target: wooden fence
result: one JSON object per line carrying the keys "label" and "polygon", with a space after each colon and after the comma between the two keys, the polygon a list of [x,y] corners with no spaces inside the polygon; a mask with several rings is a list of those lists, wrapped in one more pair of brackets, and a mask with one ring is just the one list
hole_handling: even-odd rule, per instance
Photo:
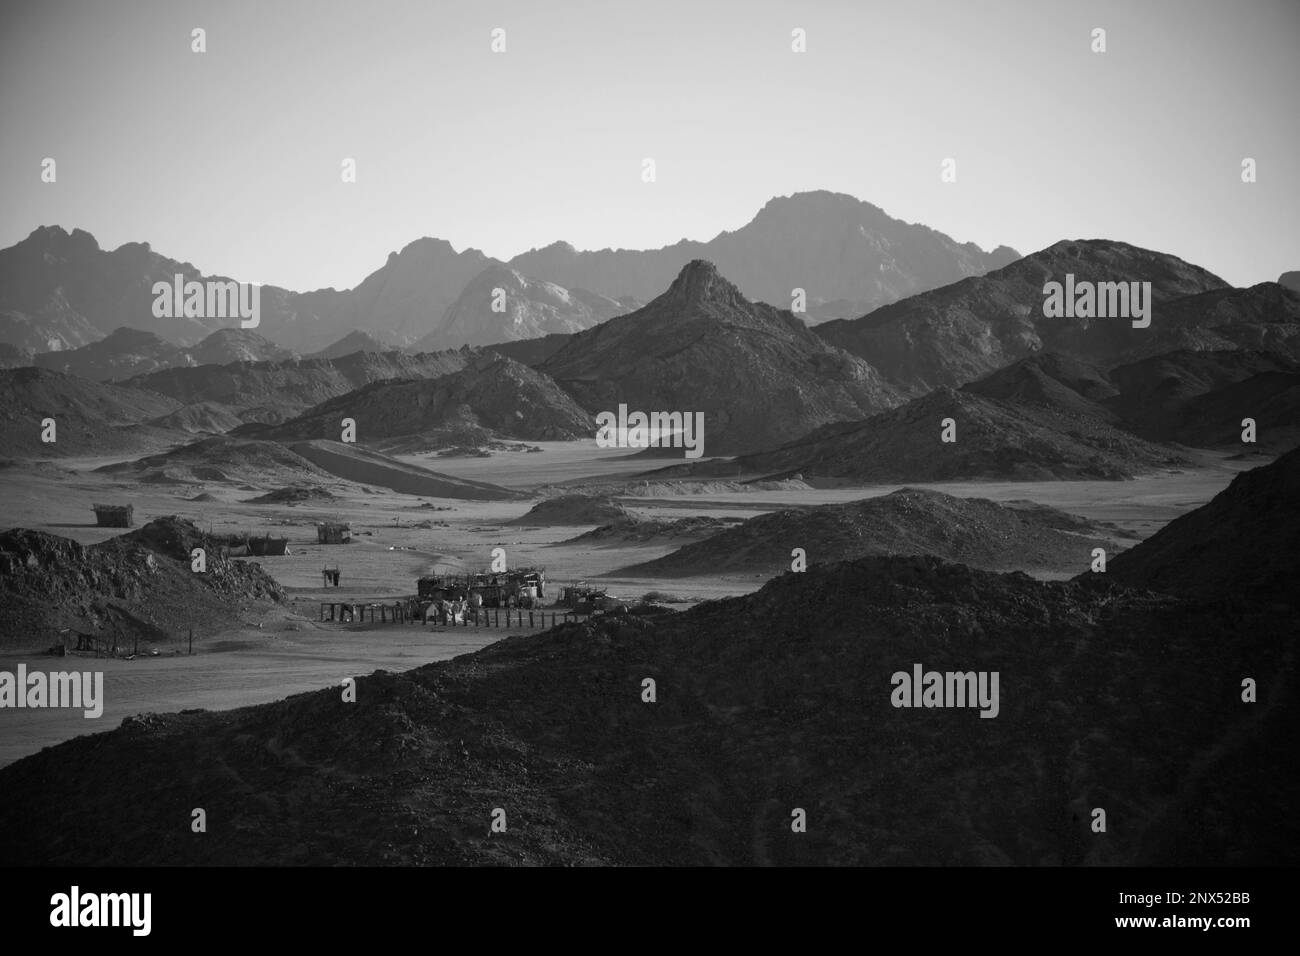
{"label": "wooden fence", "polygon": [[[413,601],[399,601],[386,603],[347,601],[322,601],[320,605],[319,620],[323,622],[348,623],[368,623],[374,624],[399,623],[424,624],[437,623],[435,606]],[[548,628],[580,619],[580,614],[570,609],[480,608],[467,608],[462,613],[459,622],[450,616],[443,624],[450,627],[509,627]]]}

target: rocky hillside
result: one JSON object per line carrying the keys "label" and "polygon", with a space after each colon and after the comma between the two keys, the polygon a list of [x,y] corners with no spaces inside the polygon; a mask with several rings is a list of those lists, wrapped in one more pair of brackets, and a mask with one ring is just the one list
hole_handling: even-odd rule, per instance
{"label": "rocky hillside", "polygon": [[[187,638],[191,626],[198,636],[228,627],[241,611],[258,602],[281,600],[283,590],[258,564],[221,558],[218,546],[189,521],[174,517],[156,519],[139,529],[90,547],[45,532],[21,529],[0,532],[0,599],[7,613],[0,617],[0,645],[7,649],[40,650],[63,641],[60,630],[72,629],[71,646],[76,647],[76,632],[117,640],[122,647],[132,647],[135,639],[154,645]],[[208,553],[206,573],[191,571],[191,548],[204,547]]]}
{"label": "rocky hillside", "polygon": [[0,342],[0,369],[7,369],[34,365],[35,354],[31,349],[15,346],[8,343]]}
{"label": "rocky hillside", "polygon": [[799,318],[760,303],[750,302],[708,262],[696,261],[684,268],[668,291],[640,310],[578,334],[539,367],[573,395],[589,412],[616,411],[622,402],[632,411],[704,412],[705,456],[739,452],[793,438],[824,422],[863,416],[896,403],[898,398],[868,363],[824,344]]}
{"label": "rocky hillside", "polygon": [[463,369],[472,357],[469,352],[455,351],[409,355],[392,350],[384,353],[356,352],[337,359],[309,359],[169,369],[130,379],[127,386],[163,394],[187,405],[210,402],[232,409],[245,421],[279,423],[329,399],[347,394],[372,382],[400,379],[432,378]]}
{"label": "rocky hillside", "polygon": [[284,440],[315,438],[339,439],[341,419],[350,418],[356,422],[358,442],[420,434],[424,431],[458,425],[478,425],[501,436],[527,440],[566,440],[590,436],[595,432],[589,416],[547,376],[491,351],[469,356],[463,369],[435,378],[377,382],[320,404],[282,425],[262,430],[258,436]]}
{"label": "rocky hillside", "polygon": [[235,328],[218,329],[196,345],[186,350],[191,364],[200,365],[210,364],[223,365],[235,362],[273,362],[297,358],[293,352],[276,344],[257,332],[249,329]]}
{"label": "rocky hillside", "polygon": [[[339,303],[325,302],[321,308],[327,320],[321,325],[337,324],[344,316],[347,320],[334,329],[322,346],[346,330],[365,329],[371,336],[404,344],[414,342],[432,331],[469,282],[496,261],[474,248],[457,252],[447,240],[424,237],[389,255],[387,262],[354,289],[338,294]],[[320,298],[323,293],[311,293]]]}
{"label": "rocky hillside", "polygon": [[1232,350],[1174,351],[1111,369],[1107,377],[1120,392],[1106,403],[1135,434],[1155,440],[1179,442],[1191,446],[1241,449],[1242,418],[1255,418],[1258,447],[1282,451],[1300,444],[1300,364],[1276,353],[1239,349]]}
{"label": "rocky hillside", "polygon": [[1139,545],[1115,557],[1108,566],[1108,576],[1125,583],[1200,599],[1281,602],[1295,606],[1298,598],[1293,579],[1300,555],[1300,523],[1297,519],[1296,503],[1300,498],[1300,449],[1287,453],[1270,464],[1240,474],[1209,503],[1177,519]]}
{"label": "rocky hillside", "polygon": [[630,513],[611,496],[568,494],[551,497],[539,502],[521,516],[505,523],[510,525],[527,526],[566,526],[599,525],[628,518]]}
{"label": "rocky hillside", "polygon": [[[777,578],[755,594],[649,620],[613,618],[503,641],[475,653],[401,674],[381,672],[358,679],[356,703],[343,703],[338,687],[232,711],[141,716],[108,733],[61,743],[0,770],[0,830],[25,834],[0,845],[0,864],[523,865],[1294,865],[1300,861],[1300,834],[1290,810],[1300,801],[1300,778],[1259,769],[1287,766],[1294,749],[1296,659],[1289,616],[1257,606],[1230,608],[1126,589],[1098,574],[1086,582],[1040,583],[1023,575],[982,572],[924,557],[891,557],[823,565]],[[925,670],[998,673],[997,717],[983,720],[977,707],[894,708],[894,673]],[[196,840],[176,822],[201,804],[208,814],[209,839]],[[1242,704],[1239,680],[1248,673],[1259,678],[1260,702]],[[1092,832],[1093,808],[1106,810],[1106,832]],[[122,806],[151,807],[122,826]],[[655,680],[655,703],[641,700],[645,678]],[[505,833],[490,832],[495,809],[504,811]],[[791,830],[795,810],[806,813],[806,833]]]}
{"label": "rocky hillside", "polygon": [[760,515],[660,558],[612,572],[621,575],[676,577],[724,573],[757,573],[767,578],[791,569],[791,549],[804,548],[807,563],[826,563],[878,555],[930,555],[988,570],[1076,571],[1089,565],[1093,547],[1115,551],[1114,531],[1052,508],[1028,503],[1002,505],[982,498],[960,498],[934,491],[906,488],[885,495],[842,504],[784,510]]}
{"label": "rocky hillside", "polygon": [[353,330],[334,343],[307,357],[315,359],[337,359],[359,352],[371,352],[380,353],[391,350],[376,338],[361,330]]}
{"label": "rocky hillside", "polygon": [[[533,339],[552,334],[568,334],[589,328],[611,317],[632,310],[619,301],[580,289],[566,289],[554,283],[526,276],[506,266],[494,264],[472,279],[444,315],[436,328],[411,346],[413,352]],[[493,311],[498,289],[505,311]]]}
{"label": "rocky hillside", "polygon": [[201,434],[216,435],[223,435],[245,424],[235,412],[226,406],[210,402],[183,406],[171,413],[150,420],[148,424],[161,428],[180,431],[193,435]]}
{"label": "rocky hillside", "polygon": [[37,354],[31,364],[95,381],[121,379],[162,369],[193,364],[185,350],[154,333],[122,326],[101,339],[79,347]]}
{"label": "rocky hillside", "polygon": [[[181,403],[153,392],[90,381],[46,369],[26,367],[0,371],[0,446],[5,457],[42,458],[103,454],[162,447],[182,436],[142,422],[174,412]],[[43,420],[52,417],[56,426],[54,443],[42,442]]]}
{"label": "rocky hillside", "polygon": [[330,474],[279,443],[217,436],[199,439],[159,454],[145,456],[133,461],[111,463],[97,469],[102,473],[131,479],[148,484],[198,484],[223,483],[272,487],[312,480],[323,484],[331,478]]}
{"label": "rocky hillside", "polygon": [[[864,420],[827,425],[775,449],[726,460],[674,466],[649,473],[646,477],[798,477],[824,484],[895,483],[946,481],[982,478],[1005,480],[1094,479],[1117,480],[1190,463],[1178,451],[1149,443],[1076,406],[1075,401],[1049,404],[1004,401],[967,391],[944,388]],[[943,442],[944,419],[953,419],[956,441]]]}
{"label": "rocky hillside", "polygon": [[160,281],[171,285],[177,273],[189,280],[203,278],[193,266],[154,253],[147,243],[129,243],[111,251],[103,250],[89,232],[51,227],[39,227],[24,240],[0,252],[0,340],[40,352],[71,349],[87,345],[124,326],[156,334],[176,344],[195,343],[218,328],[232,323],[230,319],[158,318],[153,315],[153,284]]}
{"label": "rocky hillside", "polygon": [[1219,289],[1175,300],[1161,310],[1159,334],[1146,343],[1139,342],[1128,354],[1141,357],[1177,349],[1212,350],[1239,349],[1270,351],[1300,362],[1300,293],[1270,281],[1247,288]]}
{"label": "rocky hillside", "polygon": [[[1221,279],[1176,257],[1108,240],[1063,241],[982,277],[971,278],[889,305],[857,319],[824,323],[815,330],[828,342],[871,361],[889,381],[917,393],[942,385],[958,387],[1037,351],[1050,351],[1106,368],[1133,354],[1149,354],[1159,341],[1170,340],[1166,348],[1177,348],[1186,320],[1174,317],[1168,306],[1175,300],[1215,290],[1231,291]],[[1050,281],[1064,282],[1068,273],[1077,281],[1104,282],[1150,281],[1154,303],[1150,328],[1133,328],[1130,320],[1119,318],[1048,318],[1043,315],[1044,285]]]}
{"label": "rocky hillside", "polygon": [[538,338],[494,343],[490,349],[521,363],[533,367],[538,367],[565,346],[572,338],[572,334],[562,333],[554,333]]}

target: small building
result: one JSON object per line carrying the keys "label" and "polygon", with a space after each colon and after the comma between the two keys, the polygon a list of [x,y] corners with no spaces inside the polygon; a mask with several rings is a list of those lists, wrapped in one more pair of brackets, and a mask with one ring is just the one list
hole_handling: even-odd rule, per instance
{"label": "small building", "polygon": [[322,522],[317,525],[318,543],[327,544],[340,544],[349,543],[351,539],[350,525],[346,523]]}
{"label": "small building", "polygon": [[95,513],[98,526],[109,527],[131,527],[133,522],[133,505],[107,505],[93,504],[93,509]]}
{"label": "small building", "polygon": [[468,598],[469,588],[467,580],[464,576],[454,575],[428,575],[420,577],[417,581],[417,593],[419,598],[424,601],[450,601]]}
{"label": "small building", "polygon": [[322,569],[323,578],[325,587],[339,587],[340,583],[340,571],[337,567],[333,569],[327,567]]}
{"label": "small building", "polygon": [[254,556],[278,556],[288,554],[288,538],[271,538],[269,533],[261,537],[248,537],[248,553]]}

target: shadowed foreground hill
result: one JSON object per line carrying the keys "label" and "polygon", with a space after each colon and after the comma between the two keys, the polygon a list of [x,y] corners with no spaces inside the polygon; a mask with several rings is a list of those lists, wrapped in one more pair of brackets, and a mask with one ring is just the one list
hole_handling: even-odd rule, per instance
{"label": "shadowed foreground hill", "polygon": [[[113,733],[75,739],[0,770],[1,863],[345,864],[1188,864],[1297,863],[1296,778],[1278,773],[1295,752],[1295,666],[1290,622],[1261,608],[1237,610],[1121,588],[1099,575],[1090,581],[1046,583],[919,558],[869,558],[781,576],[756,593],[657,619],[613,618],[501,642],[479,652],[402,674],[378,673],[358,680],[356,703],[344,703],[337,687],[236,711],[131,718]],[[890,676],[919,662],[929,669],[999,672],[999,714],[992,720],[969,708],[895,709]],[[1259,680],[1260,702],[1242,704],[1239,683],[1245,673]],[[206,808],[208,833],[190,832],[191,809]],[[1106,833],[1089,830],[1093,807],[1108,811]],[[792,808],[807,810],[807,833],[791,832]],[[506,833],[489,832],[495,808],[505,811]],[[657,702],[642,702],[643,679],[655,679]]]}
{"label": "shadowed foreground hill", "polygon": [[1300,524],[1296,512],[1300,499],[1300,449],[1293,450],[1268,465],[1240,474],[1209,503],[1177,519],[1140,544],[1112,559],[1107,573],[1120,581],[1176,594],[1222,599],[1252,597],[1295,604],[1300,590],[1295,587],[1296,570],[1300,565]]}

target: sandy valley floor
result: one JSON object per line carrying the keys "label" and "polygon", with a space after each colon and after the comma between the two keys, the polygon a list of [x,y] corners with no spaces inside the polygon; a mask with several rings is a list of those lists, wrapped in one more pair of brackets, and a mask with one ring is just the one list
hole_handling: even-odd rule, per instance
{"label": "sandy valley floor", "polygon": [[[104,670],[106,701],[103,717],[91,721],[75,710],[7,710],[0,714],[0,766],[72,736],[114,728],[128,714],[193,708],[224,709],[264,702],[338,683],[342,678],[381,669],[403,670],[477,649],[519,629],[317,624],[322,566],[342,569],[341,597],[362,599],[415,593],[415,578],[433,568],[486,567],[494,547],[505,547],[510,565],[543,565],[552,588],[667,554],[670,546],[598,546],[564,543],[592,527],[528,527],[503,525],[528,511],[534,500],[500,503],[424,499],[340,483],[338,500],[319,505],[286,506],[245,503],[260,490],[239,490],[228,484],[166,485],[125,482],[92,471],[105,460],[65,460],[58,463],[0,468],[3,526],[40,529],[90,544],[119,533],[93,526],[92,502],[133,501],[137,526],[161,515],[180,514],[215,532],[249,531],[290,537],[291,555],[259,559],[290,594],[285,608],[266,618],[233,620],[225,633],[196,643],[194,656],[185,655],[184,639],[131,661],[72,657],[57,659],[33,652],[0,656],[0,669],[13,669],[20,661],[38,670]],[[1219,492],[1248,463],[1217,461],[1200,470],[1120,482],[962,483],[924,486],[952,494],[1004,501],[1027,499],[1116,525],[1140,539]],[[487,459],[408,456],[404,460],[460,477],[493,482],[524,490],[591,479],[608,482],[654,465],[585,443],[546,443],[540,453],[500,452]],[[745,517],[782,508],[848,501],[896,490],[893,486],[792,491],[741,491],[622,499],[633,511],[662,518],[702,514]],[[668,581],[610,575],[600,581],[624,598],[661,590],[689,602],[750,592],[763,584],[762,578],[707,577]],[[316,544],[315,521],[350,521],[354,543],[342,547]],[[212,501],[192,501],[200,492],[212,495]]]}

